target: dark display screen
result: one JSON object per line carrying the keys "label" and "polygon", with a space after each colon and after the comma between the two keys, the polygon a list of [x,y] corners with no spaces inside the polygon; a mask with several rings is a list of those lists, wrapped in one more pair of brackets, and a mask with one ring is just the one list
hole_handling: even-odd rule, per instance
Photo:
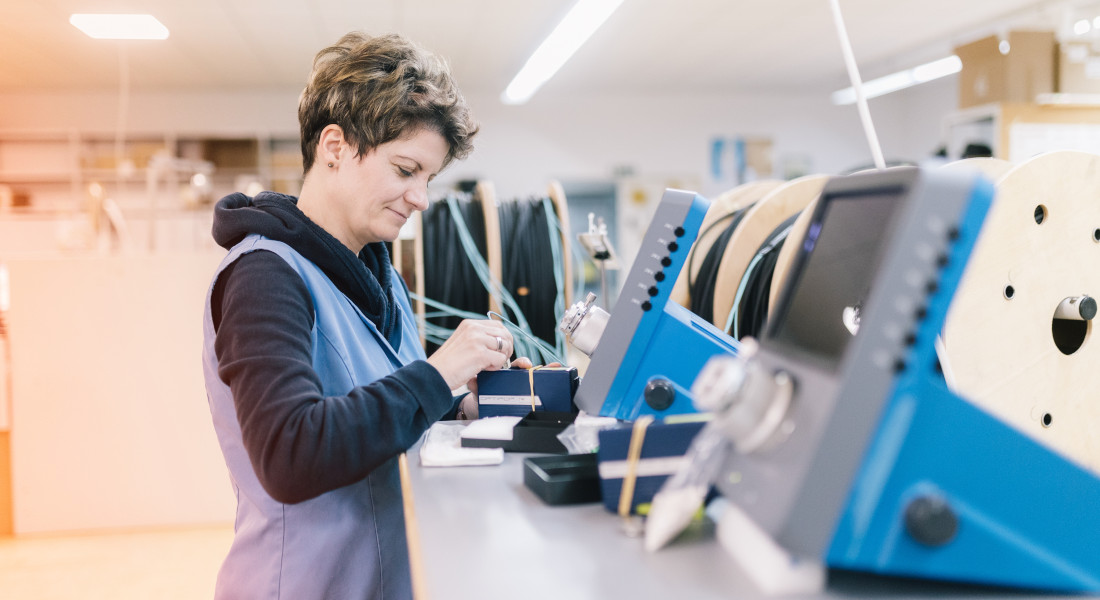
{"label": "dark display screen", "polygon": [[812,356],[834,369],[843,355],[849,340],[856,335],[875,272],[881,259],[880,255],[895,207],[900,203],[901,187],[854,195],[835,195],[822,197],[815,215],[802,242],[788,285],[793,285],[793,293],[788,293],[769,324],[769,337],[776,343]]}

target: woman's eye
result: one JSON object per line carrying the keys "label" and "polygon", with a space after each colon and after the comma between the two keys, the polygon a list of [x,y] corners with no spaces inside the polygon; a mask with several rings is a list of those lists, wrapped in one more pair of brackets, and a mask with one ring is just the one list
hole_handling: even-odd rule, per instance
{"label": "woman's eye", "polygon": [[397,169],[401,176],[406,177],[411,177],[413,174],[413,172],[409,170],[405,169],[401,167],[397,167]]}

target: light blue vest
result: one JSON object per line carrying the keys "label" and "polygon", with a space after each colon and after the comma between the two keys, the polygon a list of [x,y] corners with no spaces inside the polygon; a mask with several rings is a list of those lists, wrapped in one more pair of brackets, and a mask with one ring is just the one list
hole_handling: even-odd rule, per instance
{"label": "light blue vest", "polygon": [[[210,309],[208,290],[204,320],[204,369],[207,393],[213,421],[237,499],[234,541],[218,576],[215,597],[235,600],[255,598],[293,600],[356,598],[381,599],[411,598],[411,587],[397,459],[387,461],[363,480],[298,504],[281,504],[270,497],[260,485],[244,447],[230,389],[220,380],[214,346],[215,336]],[[244,254],[260,249],[274,252],[299,273],[311,295],[316,317],[312,331],[313,366],[320,378],[325,396],[345,395],[355,387],[368,384],[413,361],[425,358],[405,293],[394,294],[399,309],[402,329],[400,352],[396,352],[372,322],[313,264],[287,245],[252,234],[236,245],[220,265],[214,279],[230,264]]]}

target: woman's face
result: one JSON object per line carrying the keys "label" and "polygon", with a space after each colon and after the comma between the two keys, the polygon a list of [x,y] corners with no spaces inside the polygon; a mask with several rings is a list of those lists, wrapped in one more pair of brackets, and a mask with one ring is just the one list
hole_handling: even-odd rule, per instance
{"label": "woman's face", "polygon": [[445,140],[437,131],[421,128],[406,136],[383,144],[368,152],[361,158],[356,157],[354,150],[341,154],[332,190],[333,219],[329,224],[332,234],[356,253],[369,243],[396,240],[401,228],[415,210],[424,211],[428,206],[427,185],[441,169],[449,149]]}

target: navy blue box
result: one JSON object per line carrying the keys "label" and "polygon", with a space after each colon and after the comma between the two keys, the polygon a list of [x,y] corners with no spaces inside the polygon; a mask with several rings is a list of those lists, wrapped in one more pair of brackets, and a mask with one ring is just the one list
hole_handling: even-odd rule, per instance
{"label": "navy blue box", "polygon": [[[706,421],[676,422],[674,417],[674,422],[655,421],[647,427],[637,468],[634,492],[630,511],[635,514],[639,505],[650,503],[667,478],[678,470],[685,460],[684,456],[694,438],[702,428]],[[627,423],[620,427],[599,431],[598,464],[602,497],[605,508],[614,513],[618,512],[623,479],[627,469],[627,456],[634,424]]]}
{"label": "navy blue box", "polygon": [[[479,417],[504,416],[524,416],[532,411],[532,395],[531,374],[528,369],[509,369],[498,371],[484,371],[478,374],[477,380],[479,403]],[[575,367],[542,367],[534,370],[533,375],[535,403],[534,411],[569,412],[576,412],[573,397],[580,381]]]}

